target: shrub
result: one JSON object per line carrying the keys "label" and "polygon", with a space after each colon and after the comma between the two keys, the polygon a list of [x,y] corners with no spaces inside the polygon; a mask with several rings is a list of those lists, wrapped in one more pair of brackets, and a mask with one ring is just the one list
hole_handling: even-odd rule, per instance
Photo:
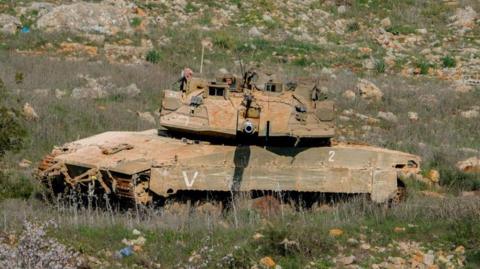
{"label": "shrub", "polygon": [[160,52],[156,50],[151,50],[147,53],[146,58],[146,60],[151,63],[156,64],[162,59],[162,56]]}
{"label": "shrub", "polygon": [[190,13],[191,13],[195,12],[199,10],[199,8],[190,2],[188,2],[185,7],[185,12]]}
{"label": "shrub", "polygon": [[15,177],[14,175],[5,173],[0,170],[0,201],[4,199],[15,198],[21,198],[26,199],[30,197],[34,191],[34,186],[31,181],[25,176]]}
{"label": "shrub", "polygon": [[379,59],[381,60],[375,60],[375,69],[377,73],[384,73],[386,68],[385,65],[385,63],[383,59]]}
{"label": "shrub", "polygon": [[24,74],[21,72],[16,72],[15,75],[15,80],[16,84],[21,84],[23,82],[24,78]]}
{"label": "shrub", "polygon": [[19,111],[13,108],[10,108],[7,103],[10,98],[7,93],[6,89],[2,81],[0,79],[0,160],[7,151],[17,150],[21,148],[26,131],[22,123],[21,115]]}
{"label": "shrub", "polygon": [[448,56],[445,56],[441,58],[443,67],[448,68],[452,68],[456,66],[456,62],[455,58],[452,57],[447,55]]}
{"label": "shrub", "polygon": [[213,34],[212,40],[214,45],[221,48],[226,49],[231,49],[235,47],[236,41],[232,35],[228,32],[224,31],[218,31]]}
{"label": "shrub", "polygon": [[142,22],[142,19],[138,17],[133,18],[130,22],[131,26],[136,27],[140,26]]}
{"label": "shrub", "polygon": [[397,25],[386,28],[386,31],[391,33],[395,35],[404,34],[408,34],[415,33],[415,29],[413,27],[406,25]]}
{"label": "shrub", "polygon": [[420,69],[420,74],[424,75],[428,74],[429,69],[435,66],[431,63],[427,61],[422,60],[422,61],[417,62],[416,67]]}
{"label": "shrub", "polygon": [[347,27],[347,31],[350,32],[354,32],[360,30],[360,24],[357,22],[352,22],[348,24]]}

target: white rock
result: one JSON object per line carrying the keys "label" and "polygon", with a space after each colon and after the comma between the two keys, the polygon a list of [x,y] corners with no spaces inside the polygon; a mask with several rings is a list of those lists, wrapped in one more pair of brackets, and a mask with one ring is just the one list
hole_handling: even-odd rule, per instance
{"label": "white rock", "polygon": [[349,265],[355,262],[356,258],[355,256],[351,255],[352,256],[342,257],[337,259],[338,262],[343,265]]}
{"label": "white rock", "polygon": [[251,37],[259,37],[263,36],[263,33],[255,26],[254,26],[249,29],[248,34]]}
{"label": "white rock", "polygon": [[465,160],[457,162],[456,166],[460,171],[467,172],[480,172],[480,158],[476,157],[472,157]]}
{"label": "white rock", "polygon": [[389,17],[387,17],[385,18],[380,21],[381,25],[383,28],[387,28],[391,26],[391,21]]}
{"label": "white rock", "polygon": [[372,126],[367,125],[363,125],[361,128],[363,132],[364,131],[367,132],[372,130]]}
{"label": "white rock", "polygon": [[38,96],[45,97],[49,95],[50,91],[50,89],[34,89],[33,92],[33,94]]}
{"label": "white rock", "polygon": [[408,112],[408,117],[410,121],[418,121],[419,117],[418,119],[418,113],[416,112],[410,112],[412,111]]}
{"label": "white rock", "polygon": [[475,25],[475,20],[477,19],[478,15],[476,11],[470,6],[468,6],[464,8],[458,8],[456,11],[455,15],[450,18],[453,22],[454,20],[453,25],[458,27],[464,30],[467,29],[472,29]]}
{"label": "white rock", "polygon": [[375,68],[375,60],[371,58],[366,58],[368,59],[363,60],[362,65],[365,69],[370,70],[376,69]]}
{"label": "white rock", "polygon": [[347,9],[345,5],[342,5],[337,8],[337,12],[340,14],[344,14],[345,13]]}
{"label": "white rock", "polygon": [[460,114],[463,118],[470,119],[476,118],[479,117],[480,113],[479,111],[472,109],[471,110],[463,111],[460,112]]}
{"label": "white rock", "polygon": [[23,168],[27,168],[31,166],[32,162],[26,159],[23,159],[18,163],[19,167]]}
{"label": "white rock", "polygon": [[27,120],[32,121],[38,120],[39,118],[38,114],[36,112],[32,106],[31,106],[28,102],[24,104],[23,110],[23,114]]}
{"label": "white rock", "polygon": [[371,245],[367,243],[364,243],[360,245],[360,248],[365,250],[369,250],[371,247]]}
{"label": "white rock", "polygon": [[267,22],[273,22],[273,20],[271,16],[267,14],[263,14],[262,17],[263,20]]}
{"label": "white rock", "polygon": [[77,99],[91,98],[92,99],[106,98],[110,95],[109,91],[115,86],[107,81],[109,80],[105,77],[99,78],[92,78],[88,76],[79,76],[86,80],[86,84],[82,87],[78,87],[73,89],[71,95],[72,98]]}
{"label": "white rock", "polygon": [[338,119],[341,121],[350,121],[350,118],[346,116],[341,115],[337,117],[339,118]]}
{"label": "white rock", "polygon": [[344,34],[345,30],[346,30],[347,22],[345,19],[339,19],[334,22],[335,26],[335,32],[340,35]]}
{"label": "white rock", "polygon": [[383,93],[376,85],[369,81],[365,79],[360,79],[355,88],[361,97],[368,100],[379,101],[383,98]]}
{"label": "white rock", "polygon": [[61,99],[67,95],[67,92],[65,90],[55,89],[55,96],[57,99]]}
{"label": "white rock", "polygon": [[94,3],[79,2],[71,4],[61,5],[54,8],[49,12],[39,18],[36,24],[37,28],[49,32],[63,32],[86,33],[97,33],[110,35],[114,35],[119,32],[133,32],[130,23],[130,17],[132,13],[128,7],[121,7],[117,5],[110,5],[103,3]]}
{"label": "white rock", "polygon": [[427,29],[423,28],[421,29],[417,29],[416,32],[423,35],[428,33]]}
{"label": "white rock", "polygon": [[348,90],[346,91],[341,95],[346,99],[351,101],[355,100],[356,96],[355,92],[352,91],[352,90]]}
{"label": "white rock", "polygon": [[433,251],[428,251],[428,253],[423,256],[423,262],[424,264],[429,266],[434,264],[435,257],[433,253]]}
{"label": "white rock", "polygon": [[379,111],[377,117],[386,121],[394,123],[398,122],[398,118],[397,117],[394,113],[390,112],[387,112]]}
{"label": "white rock", "polygon": [[151,112],[141,112],[137,111],[136,113],[138,117],[142,120],[152,124],[156,124],[155,118],[154,117]]}
{"label": "white rock", "polygon": [[5,14],[0,14],[0,32],[6,34],[15,34],[20,26],[21,26],[21,23],[19,19],[13,16]]}
{"label": "white rock", "polygon": [[225,68],[221,68],[217,71],[221,74],[227,74],[230,72]]}
{"label": "white rock", "polygon": [[137,86],[135,83],[133,83],[126,87],[120,88],[116,90],[116,94],[129,97],[133,97],[138,95],[142,92],[141,91]]}

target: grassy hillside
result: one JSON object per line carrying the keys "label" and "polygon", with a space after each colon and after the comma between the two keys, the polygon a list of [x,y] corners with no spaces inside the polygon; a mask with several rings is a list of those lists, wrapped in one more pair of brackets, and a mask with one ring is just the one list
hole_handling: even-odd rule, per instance
{"label": "grassy hillside", "polygon": [[[0,1],[0,77],[13,98],[8,104],[20,110],[28,102],[39,117],[22,120],[29,136],[19,152],[8,152],[1,162],[0,199],[0,257],[8,257],[17,250],[24,257],[22,267],[49,261],[57,255],[61,261],[86,263],[93,268],[173,268],[262,268],[272,264],[268,257],[283,268],[409,268],[417,262],[421,268],[476,268],[480,266],[479,193],[463,198],[462,191],[479,191],[480,174],[462,172],[456,166],[457,162],[480,154],[480,86],[480,2],[473,0],[445,1],[422,0],[282,1],[197,0],[193,1],[47,1],[40,3],[29,1]],[[156,123],[141,115],[147,111],[155,118],[161,99],[162,89],[169,88],[186,65],[199,72],[202,43],[205,51],[204,76],[209,78],[224,70],[240,74],[240,65],[278,72],[284,79],[317,80],[328,92],[329,98],[337,102],[337,141],[355,141],[410,152],[421,156],[424,176],[432,169],[440,171],[440,184],[432,186],[409,182],[409,199],[399,207],[387,209],[359,200],[321,207],[311,211],[295,211],[286,206],[280,215],[266,216],[252,210],[244,200],[239,201],[238,210],[220,214],[173,204],[169,209],[148,209],[140,215],[134,210],[78,208],[74,196],[69,200],[47,205],[39,200],[43,189],[30,176],[37,162],[55,146],[84,137],[109,130],[142,130],[156,127]],[[121,239],[136,239],[132,229],[139,229],[146,243],[130,257],[116,260],[115,252],[126,246]],[[356,88],[361,78],[375,84],[384,95],[379,101],[373,102],[360,97]],[[32,248],[50,240],[56,240],[48,248]],[[340,229],[342,235],[332,235],[331,229]],[[0,265],[9,268],[12,257]],[[89,19],[96,12],[101,12],[102,16]]]}

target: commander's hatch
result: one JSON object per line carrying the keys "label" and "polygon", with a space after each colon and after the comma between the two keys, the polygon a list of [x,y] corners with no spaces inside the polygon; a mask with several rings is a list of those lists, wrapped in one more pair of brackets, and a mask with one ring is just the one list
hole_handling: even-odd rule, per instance
{"label": "commander's hatch", "polygon": [[206,91],[206,97],[219,98],[221,98],[226,99],[228,94],[229,85],[225,83],[212,82],[208,84]]}
{"label": "commander's hatch", "polygon": [[267,93],[279,94],[283,92],[283,83],[281,83],[277,82],[270,81],[266,82],[263,91]]}

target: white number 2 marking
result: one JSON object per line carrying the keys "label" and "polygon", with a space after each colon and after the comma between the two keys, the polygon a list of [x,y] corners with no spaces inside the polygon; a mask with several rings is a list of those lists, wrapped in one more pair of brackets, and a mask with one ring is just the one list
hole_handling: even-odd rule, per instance
{"label": "white number 2 marking", "polygon": [[198,176],[198,172],[196,170],[193,176],[192,180],[189,180],[187,173],[184,171],[182,171],[182,172],[186,186],[189,188],[191,188],[193,185],[197,176]]}
{"label": "white number 2 marking", "polygon": [[328,161],[330,162],[334,162],[335,151],[329,151],[329,156]]}

